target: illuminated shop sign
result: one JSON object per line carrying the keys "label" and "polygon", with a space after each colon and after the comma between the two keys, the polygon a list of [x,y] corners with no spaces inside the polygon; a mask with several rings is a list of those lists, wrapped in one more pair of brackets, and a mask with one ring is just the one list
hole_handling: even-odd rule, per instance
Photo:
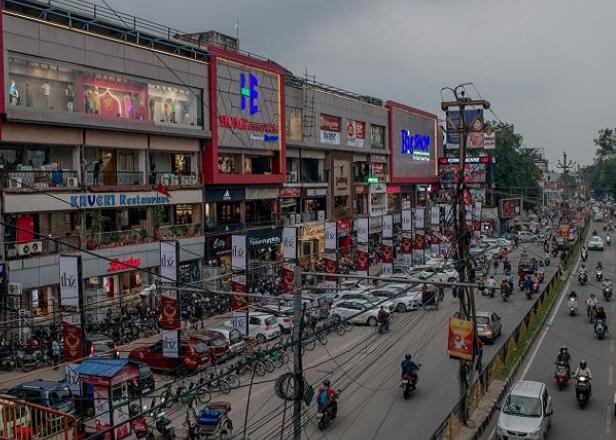
{"label": "illuminated shop sign", "polygon": [[411,130],[401,129],[401,150],[402,154],[409,155],[415,160],[430,161],[430,156],[431,142],[432,136],[419,133],[412,133]]}
{"label": "illuminated shop sign", "polygon": [[250,137],[253,140],[259,140],[265,143],[271,143],[278,142],[280,136],[276,135],[267,135],[269,134],[261,135],[255,135],[251,134]]}
{"label": "illuminated shop sign", "polygon": [[219,115],[219,124],[221,127],[242,130],[259,132],[274,133],[279,133],[279,128],[278,124],[272,124],[253,122],[241,117],[228,116],[224,115]]}
{"label": "illuminated shop sign", "polygon": [[257,90],[258,82],[258,78],[252,74],[248,73],[248,85],[246,79],[246,74],[242,72],[240,75],[240,84],[241,106],[241,110],[245,111],[247,106],[249,107],[250,115],[253,115],[259,112],[259,107],[256,103],[259,95]]}
{"label": "illuminated shop sign", "polygon": [[120,271],[137,268],[141,265],[141,259],[134,257],[130,257],[121,261],[119,258],[114,258],[108,263],[107,272],[111,272]]}
{"label": "illuminated shop sign", "polygon": [[69,203],[75,207],[84,208],[114,207],[131,206],[156,205],[164,205],[170,203],[170,197],[157,194],[149,194],[145,195],[120,193],[105,193],[103,194],[94,194],[72,195],[69,198]]}
{"label": "illuminated shop sign", "polygon": [[[495,163],[496,161],[495,156],[482,156],[478,157],[465,157],[465,164],[486,164]],[[460,162],[459,158],[455,157],[443,157],[438,159],[439,164],[441,165],[452,164],[456,164]]]}

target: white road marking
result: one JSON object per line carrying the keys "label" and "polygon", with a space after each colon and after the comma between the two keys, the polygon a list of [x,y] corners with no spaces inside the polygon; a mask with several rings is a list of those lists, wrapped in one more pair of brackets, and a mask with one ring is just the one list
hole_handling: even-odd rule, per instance
{"label": "white road marking", "polygon": [[613,365],[610,365],[609,368],[608,381],[608,385],[612,386],[613,384],[614,374],[614,370]]}
{"label": "white road marking", "polygon": [[607,435],[611,434],[612,430],[613,405],[609,405],[607,406],[607,410],[606,425],[605,432]]}
{"label": "white road marking", "polygon": [[[533,363],[536,356],[546,336],[549,329],[549,326],[546,325],[542,333],[538,342],[535,346],[527,363],[520,377],[522,381],[525,379],[528,372]],[[553,322],[556,314],[560,308],[566,296],[565,292],[569,291],[571,280],[571,276],[564,287],[564,288],[561,292],[561,297],[558,302],[556,306],[553,310],[547,322]]]}

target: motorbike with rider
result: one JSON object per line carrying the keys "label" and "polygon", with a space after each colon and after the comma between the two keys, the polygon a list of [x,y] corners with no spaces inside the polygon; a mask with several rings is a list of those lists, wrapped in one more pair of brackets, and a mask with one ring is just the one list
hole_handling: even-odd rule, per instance
{"label": "motorbike with rider", "polygon": [[594,293],[591,293],[589,298],[587,299],[585,303],[587,311],[587,318],[591,321],[589,322],[594,323],[594,319],[597,308],[599,304],[599,302]]}
{"label": "motorbike with rider", "polygon": [[571,291],[568,296],[567,308],[569,312],[570,315],[573,316],[577,313],[579,308],[578,303],[578,299],[577,294],[575,291]]}
{"label": "motorbike with rider", "polygon": [[602,287],[604,299],[609,302],[612,296],[613,291],[612,288],[612,282],[609,278],[604,281],[603,282]]}
{"label": "motorbike with rider", "polygon": [[381,305],[379,310],[377,314],[377,319],[379,326],[378,330],[380,334],[387,332],[389,332],[390,328],[390,320],[391,320],[389,311],[385,307]]}
{"label": "motorbike with rider", "polygon": [[586,361],[582,360],[579,367],[576,371],[574,375],[577,382],[576,385],[576,398],[578,402],[581,409],[585,406],[589,399],[592,393],[592,388],[591,384],[592,378],[592,374],[590,370],[587,365]]}
{"label": "motorbike with rider", "polygon": [[420,366],[412,360],[412,356],[410,354],[406,354],[404,359],[401,363],[401,386],[403,390],[403,396],[405,400],[410,398],[412,391],[416,390],[416,386],[418,379],[417,371],[418,373]]}
{"label": "motorbike with rider", "polygon": [[337,417],[337,399],[339,395],[339,391],[332,387],[330,380],[326,379],[318,390],[317,397],[318,408],[317,411],[318,426],[320,430],[325,429],[329,424],[332,421]]}
{"label": "motorbike with rider", "polygon": [[586,267],[583,263],[579,268],[578,273],[578,283],[581,285],[585,285],[588,281],[588,276]]}
{"label": "motorbike with rider", "polygon": [[594,324],[593,328],[595,333],[599,339],[603,339],[603,338],[608,331],[607,316],[603,307],[598,306],[594,316]]}
{"label": "motorbike with rider", "polygon": [[561,390],[565,387],[571,376],[570,365],[571,360],[571,356],[566,346],[561,346],[555,362],[555,367],[554,378],[556,382],[559,389]]}

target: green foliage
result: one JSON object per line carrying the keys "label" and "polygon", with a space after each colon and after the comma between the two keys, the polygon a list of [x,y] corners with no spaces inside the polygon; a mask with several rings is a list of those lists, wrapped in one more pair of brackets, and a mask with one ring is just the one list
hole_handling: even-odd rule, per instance
{"label": "green foliage", "polygon": [[513,124],[501,122],[489,124],[496,136],[496,148],[495,152],[496,160],[495,174],[496,194],[496,200],[519,196],[524,198],[524,207],[532,207],[541,202],[539,183],[541,176],[541,171],[536,165],[529,152],[522,149],[523,141],[523,136],[515,132]]}
{"label": "green foliage", "polygon": [[594,164],[583,168],[584,179],[589,183],[591,190],[603,195],[607,193],[616,197],[616,129],[607,128],[599,130],[598,137],[593,141],[597,148]]}

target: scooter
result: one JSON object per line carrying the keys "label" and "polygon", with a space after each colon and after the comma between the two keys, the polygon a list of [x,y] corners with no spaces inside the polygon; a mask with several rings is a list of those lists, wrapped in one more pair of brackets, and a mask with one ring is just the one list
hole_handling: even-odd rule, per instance
{"label": "scooter", "polygon": [[578,278],[578,283],[582,286],[583,286],[587,283],[588,279],[588,275],[585,273],[579,273]]}
{"label": "scooter", "polygon": [[508,301],[508,299],[511,294],[511,288],[509,284],[510,283],[505,282],[501,284],[501,295],[504,302]]}
{"label": "scooter", "polygon": [[596,276],[596,280],[598,281],[602,281],[603,277],[602,271],[601,270],[597,270],[595,276]]}
{"label": "scooter", "polygon": [[588,253],[586,252],[582,252],[581,254],[581,258],[583,262],[586,262],[588,258]]}
{"label": "scooter", "polygon": [[[133,431],[137,439],[141,439],[146,438],[147,440],[154,439],[154,436],[149,427],[146,418],[142,413],[141,417],[134,418],[130,423]],[[138,404],[132,404],[129,408],[129,413],[131,417],[136,417],[140,412]]]}
{"label": "scooter", "polygon": [[559,390],[563,390],[567,384],[571,377],[570,374],[570,368],[568,364],[563,362],[557,362],[555,367],[554,378],[559,389]]}
{"label": "scooter", "polygon": [[612,288],[610,287],[604,287],[603,289],[603,293],[604,299],[608,302],[609,302],[612,296]]}
{"label": "scooter", "polygon": [[607,326],[605,321],[600,319],[596,319],[594,323],[594,332],[598,339],[601,340],[604,338],[607,331]]}
{"label": "scooter", "polygon": [[579,308],[577,299],[573,298],[569,298],[568,301],[568,305],[567,305],[570,316],[575,316],[578,312]]}
{"label": "scooter", "polygon": [[585,376],[582,376],[577,379],[576,388],[576,398],[581,410],[588,402],[592,393],[591,382],[589,378]]}
{"label": "scooter", "polygon": [[412,392],[416,389],[417,379],[418,381],[417,374],[410,375],[403,375],[401,379],[401,387],[403,391],[403,399],[408,400],[411,396]]}
{"label": "scooter", "polygon": [[319,430],[323,430],[336,418],[337,414],[337,399],[339,395],[340,391],[338,391],[334,397],[330,405],[325,408],[320,405],[318,409],[317,416],[318,426]]}

